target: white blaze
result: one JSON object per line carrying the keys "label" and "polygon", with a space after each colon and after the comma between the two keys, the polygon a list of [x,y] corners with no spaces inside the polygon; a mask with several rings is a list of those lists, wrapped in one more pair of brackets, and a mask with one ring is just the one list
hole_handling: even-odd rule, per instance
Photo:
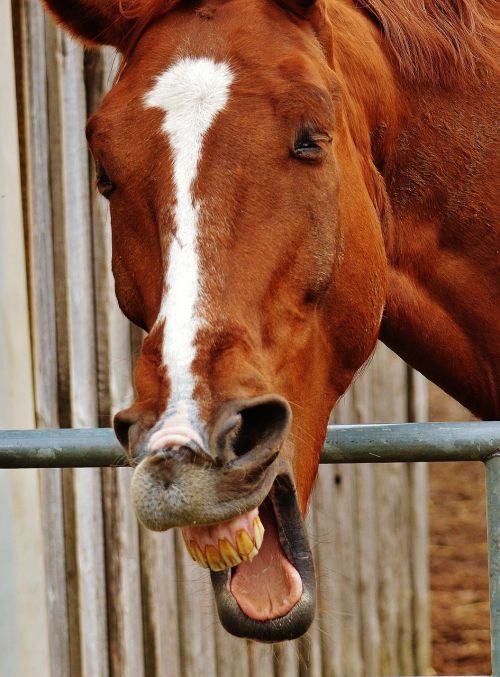
{"label": "white blaze", "polygon": [[194,381],[192,363],[195,356],[194,339],[203,319],[196,313],[200,287],[200,271],[197,242],[200,204],[195,201],[192,190],[201,156],[204,137],[217,115],[226,105],[233,77],[229,65],[207,58],[183,58],[170,67],[156,79],[154,86],[144,97],[146,107],[161,108],[165,113],[162,128],[169,140],[173,157],[173,175],[175,191],[175,206],[174,210],[175,230],[172,240],[161,306],[157,322],[164,322],[163,347],[163,363],[167,367],[171,386],[170,403],[176,405],[180,402],[192,400]]}

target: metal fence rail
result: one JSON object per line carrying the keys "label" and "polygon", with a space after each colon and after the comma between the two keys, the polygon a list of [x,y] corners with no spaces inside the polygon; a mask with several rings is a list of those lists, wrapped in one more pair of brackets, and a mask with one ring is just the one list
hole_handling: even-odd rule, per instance
{"label": "metal fence rail", "polygon": [[[321,459],[321,463],[368,463],[437,461],[483,461],[486,471],[490,593],[492,655],[493,677],[500,677],[500,422],[474,422],[470,423],[425,423],[329,426]],[[0,468],[101,467],[123,465],[126,461],[111,429],[54,429],[48,430],[0,431]]]}

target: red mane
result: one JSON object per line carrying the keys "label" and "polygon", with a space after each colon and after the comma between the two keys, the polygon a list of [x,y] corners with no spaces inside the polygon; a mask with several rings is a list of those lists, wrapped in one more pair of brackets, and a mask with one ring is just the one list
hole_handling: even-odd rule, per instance
{"label": "red mane", "polygon": [[357,4],[378,23],[385,36],[388,45],[403,74],[410,79],[418,81],[451,84],[461,75],[475,76],[482,72],[491,70],[497,62],[499,33],[497,15],[490,0],[397,0],[357,0]]}

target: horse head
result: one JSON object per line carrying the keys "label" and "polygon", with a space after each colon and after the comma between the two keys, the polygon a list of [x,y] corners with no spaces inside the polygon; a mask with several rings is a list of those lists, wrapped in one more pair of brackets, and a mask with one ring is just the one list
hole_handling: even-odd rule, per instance
{"label": "horse head", "polygon": [[96,166],[98,188],[110,203],[113,247],[112,264],[118,301],[127,318],[147,331],[135,370],[136,402],[115,416],[115,431],[135,467],[132,489],[137,518],[152,530],[180,527],[192,557],[210,569],[221,621],[234,634],[270,642],[302,635],[313,618],[315,599],[314,569],[303,522],[331,409],[372,352],[377,338],[386,292],[386,267],[380,181],[369,155],[369,122],[360,108],[355,120],[345,81],[333,58],[329,20],[320,0],[237,0],[182,3],[80,0],[46,0],[49,10],[78,37],[90,43],[115,45],[124,55],[119,77],[88,124],[87,135]]}

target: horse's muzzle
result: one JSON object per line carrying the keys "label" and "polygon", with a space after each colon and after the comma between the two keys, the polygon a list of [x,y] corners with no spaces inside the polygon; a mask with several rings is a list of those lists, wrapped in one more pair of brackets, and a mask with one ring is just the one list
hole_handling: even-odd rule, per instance
{"label": "horse's muzzle", "polygon": [[154,433],[154,447],[162,440],[178,441],[176,446],[160,446],[143,458],[136,468],[132,483],[133,502],[138,519],[147,527],[154,530],[165,530],[174,526],[181,527],[190,555],[202,566],[210,568],[220,620],[228,631],[236,635],[264,641],[280,641],[300,636],[306,631],[313,618],[315,605],[315,583],[313,563],[289,465],[281,453],[290,426],[291,414],[289,404],[280,396],[268,395],[246,400],[230,400],[222,408],[209,434],[209,452],[187,440],[186,430],[177,424],[160,433]]}
{"label": "horse's muzzle", "polygon": [[[227,520],[256,508],[266,497],[278,472],[283,471],[284,462],[279,453],[289,428],[291,415],[288,403],[279,396],[267,395],[256,398],[230,401],[223,406],[209,436],[210,452],[204,451],[198,444],[189,444],[161,447],[145,455],[136,468],[132,482],[132,494],[137,517],[147,527],[153,530],[165,530],[172,527],[213,524]],[[183,438],[177,433],[180,443]]]}

